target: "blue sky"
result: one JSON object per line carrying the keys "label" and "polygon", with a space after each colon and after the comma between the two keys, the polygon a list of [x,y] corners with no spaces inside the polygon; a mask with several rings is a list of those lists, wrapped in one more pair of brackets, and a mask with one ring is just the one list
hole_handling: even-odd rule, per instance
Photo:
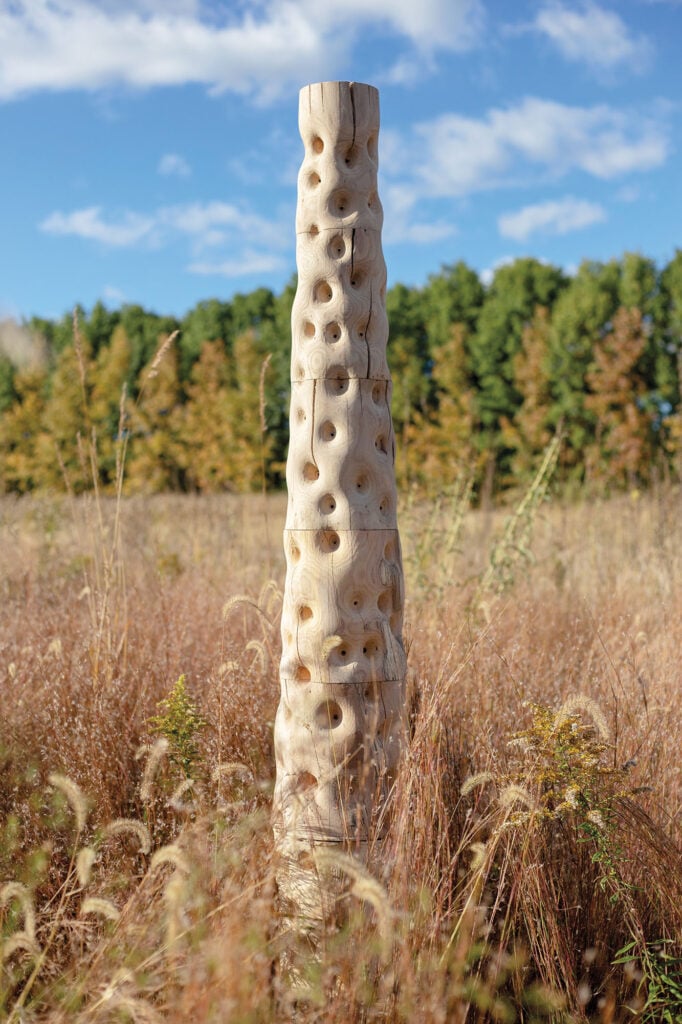
{"label": "blue sky", "polygon": [[198,301],[267,285],[278,292],[293,274],[296,176],[303,152],[297,129],[298,88],[312,81],[346,79],[374,83],[381,94],[380,192],[385,214],[383,238],[390,283],[421,284],[444,264],[463,259],[487,278],[499,263],[527,254],[572,269],[584,258],[604,260],[634,249],[664,264],[682,244],[682,72],[682,0],[514,0],[0,0],[0,317],[60,316],[78,301],[88,308],[100,298],[112,309],[126,302],[181,316]]}

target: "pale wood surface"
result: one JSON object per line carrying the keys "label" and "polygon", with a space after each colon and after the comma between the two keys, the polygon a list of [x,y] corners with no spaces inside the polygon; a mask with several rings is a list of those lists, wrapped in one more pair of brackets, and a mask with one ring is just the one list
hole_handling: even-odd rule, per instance
{"label": "pale wood surface", "polygon": [[342,81],[307,86],[300,93],[299,126],[306,151],[298,179],[297,238],[298,287],[292,313],[292,388],[289,455],[287,463],[288,509],[284,541],[287,563],[282,622],[281,698],[274,730],[277,772],[273,816],[279,851],[291,854],[315,843],[345,843],[360,849],[383,832],[390,791],[404,746],[405,656],[401,635],[404,600],[402,564],[396,516],[395,443],[390,411],[391,385],[386,356],[388,329],[385,307],[386,269],[381,246],[382,209],[377,192],[378,92],[370,86]]}

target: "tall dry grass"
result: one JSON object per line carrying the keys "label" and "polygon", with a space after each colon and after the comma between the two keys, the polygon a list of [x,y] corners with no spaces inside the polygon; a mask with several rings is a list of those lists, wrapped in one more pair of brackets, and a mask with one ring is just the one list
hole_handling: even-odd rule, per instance
{"label": "tall dry grass", "polygon": [[[308,998],[293,1005],[277,964],[290,939],[278,925],[269,808],[273,777],[272,726],[278,698],[278,590],[285,570],[279,545],[285,498],[246,497],[162,497],[122,502],[38,498],[0,501],[0,675],[4,702],[0,733],[0,913],[2,920],[1,1014],[10,1021],[380,1021],[680,1020],[682,929],[682,713],[679,653],[682,648],[682,496],[672,488],[579,507],[546,503],[532,513],[530,544],[506,552],[503,587],[487,573],[507,512],[464,512],[464,490],[430,507],[410,500],[401,516],[408,599],[410,746],[396,790],[392,832],[370,859],[368,876],[338,864],[317,866],[348,876],[338,927],[306,965]],[[197,714],[184,761],[171,724]],[[184,674],[187,705],[171,694]]]}

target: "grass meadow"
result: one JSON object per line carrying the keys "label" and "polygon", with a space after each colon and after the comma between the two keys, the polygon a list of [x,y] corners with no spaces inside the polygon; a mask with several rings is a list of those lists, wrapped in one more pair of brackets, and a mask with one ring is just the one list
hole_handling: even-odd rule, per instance
{"label": "grass meadow", "polygon": [[409,746],[396,787],[391,832],[372,852],[366,871],[347,872],[336,925],[301,966],[304,993],[295,1001],[279,964],[290,939],[278,918],[274,853],[268,817],[274,778],[272,731],[278,699],[279,619],[284,570],[281,542],[284,496],[173,496],[115,499],[37,497],[0,500],[0,720],[0,916],[2,948],[0,1018],[13,1022],[302,1022],[440,1024],[470,1021],[682,1021],[682,492],[670,486],[590,504],[546,501],[509,518],[509,510],[467,510],[464,496],[405,503],[400,519],[407,593],[404,636],[409,649]]}

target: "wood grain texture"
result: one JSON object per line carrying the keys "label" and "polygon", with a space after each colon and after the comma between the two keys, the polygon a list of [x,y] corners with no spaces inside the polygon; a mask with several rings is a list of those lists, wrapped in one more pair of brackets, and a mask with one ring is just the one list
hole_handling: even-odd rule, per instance
{"label": "wood grain texture", "polygon": [[305,87],[300,93],[299,126],[306,151],[298,178],[297,235],[298,286],[292,312],[290,445],[287,463],[288,509],[284,540],[287,564],[282,621],[281,698],[275,726],[276,782],[272,820],[279,852],[290,856],[317,843],[345,843],[360,851],[385,829],[389,795],[404,746],[405,656],[402,640],[404,586],[396,512],[395,443],[390,410],[391,384],[387,362],[386,269],[381,246],[382,209],[377,192],[379,106],[377,89],[356,83],[328,82]]}

